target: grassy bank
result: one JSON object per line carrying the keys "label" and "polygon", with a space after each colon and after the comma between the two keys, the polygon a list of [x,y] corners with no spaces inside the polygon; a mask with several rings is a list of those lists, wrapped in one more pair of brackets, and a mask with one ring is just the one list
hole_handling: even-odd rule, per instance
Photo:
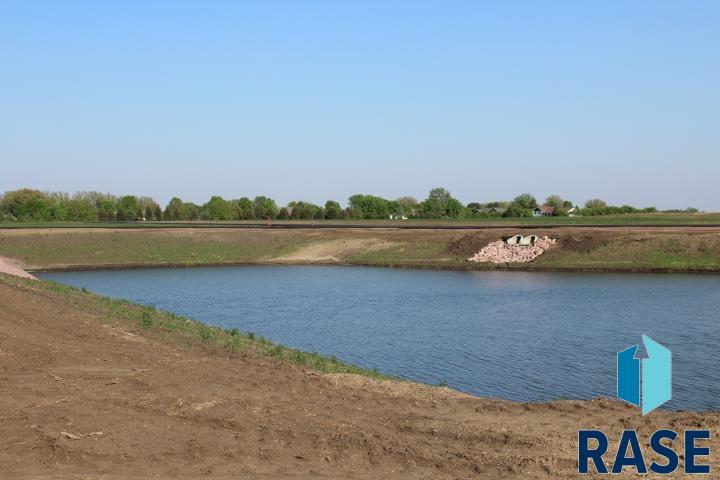
{"label": "grassy bank", "polygon": [[61,295],[65,303],[71,303],[74,307],[100,316],[106,325],[117,326],[159,335],[166,341],[182,344],[198,343],[221,348],[234,353],[246,353],[271,357],[301,366],[311,368],[323,373],[353,373],[379,379],[389,379],[375,370],[364,369],[344,362],[336,358],[323,356],[316,353],[297,350],[284,345],[271,342],[263,337],[250,332],[243,332],[236,329],[225,329],[208,325],[204,323],[168,312],[122,300],[103,296],[52,281],[27,280],[0,274],[0,282],[40,289],[53,295]]}
{"label": "grassy bank", "polygon": [[0,255],[15,259],[31,270],[60,270],[65,269],[252,264],[337,264],[440,268],[483,269],[650,271],[691,271],[720,272],[720,228],[680,227],[671,229],[655,227],[626,227],[595,229],[558,228],[545,230],[540,227],[529,232],[558,239],[557,245],[530,264],[470,264],[466,259],[489,243],[505,235],[517,233],[510,228],[484,231],[460,230],[336,229],[311,230],[233,229],[40,229],[0,231]]}

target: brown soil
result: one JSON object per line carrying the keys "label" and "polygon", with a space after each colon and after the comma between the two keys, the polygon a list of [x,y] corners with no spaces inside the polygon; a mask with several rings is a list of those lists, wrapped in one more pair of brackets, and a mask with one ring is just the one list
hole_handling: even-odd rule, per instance
{"label": "brown soil", "polygon": [[[637,410],[611,400],[561,401],[545,404],[526,404],[478,398],[445,389],[404,382],[380,381],[353,375],[325,375],[255,354],[236,354],[200,343],[184,345],[133,324],[114,321],[82,301],[82,297],[49,292],[32,283],[0,275],[0,478],[75,478],[79,479],[158,478],[521,478],[525,479],[576,478],[576,436],[579,428],[600,428],[616,439],[624,428],[635,428],[644,436],[659,428],[708,428],[718,432],[720,414],[674,413],[659,410],[643,418]],[[717,434],[710,443],[714,453],[720,450]],[[717,452],[711,459],[714,471],[719,468]]]}
{"label": "brown soil", "polygon": [[[530,232],[541,236],[546,235],[551,238],[556,239],[557,243],[552,249],[561,252],[581,252],[586,253],[604,245],[613,240],[625,238],[633,230],[623,231],[614,231],[610,232],[601,230],[590,231],[570,228],[561,228],[563,229],[545,230],[540,229]],[[456,241],[449,243],[448,248],[451,253],[463,256],[470,256],[498,238],[505,240],[517,232],[509,234],[505,230],[497,233],[487,232],[467,234]],[[528,232],[519,232],[523,235],[528,235]]]}
{"label": "brown soil", "polygon": [[490,243],[499,239],[500,238],[505,239],[510,235],[499,235],[494,232],[483,232],[481,233],[473,233],[462,236],[461,238],[448,244],[448,251],[453,254],[463,257],[469,257],[479,251]]}

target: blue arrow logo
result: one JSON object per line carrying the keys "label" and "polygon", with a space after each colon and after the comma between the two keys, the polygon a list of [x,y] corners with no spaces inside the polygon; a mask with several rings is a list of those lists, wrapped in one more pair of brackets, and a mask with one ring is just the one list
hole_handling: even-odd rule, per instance
{"label": "blue arrow logo", "polygon": [[635,344],[617,354],[617,397],[633,405],[641,407],[642,415],[646,415],[671,399],[672,382],[671,377],[671,351],[644,334],[641,339],[649,357],[641,359],[636,357],[639,345]]}

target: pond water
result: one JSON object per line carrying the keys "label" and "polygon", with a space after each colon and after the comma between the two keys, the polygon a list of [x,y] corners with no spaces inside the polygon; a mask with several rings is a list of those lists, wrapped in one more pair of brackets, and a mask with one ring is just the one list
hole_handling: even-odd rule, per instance
{"label": "pond water", "polygon": [[233,267],[44,273],[41,277],[167,310],[215,325],[255,333],[292,347],[327,354],[384,373],[433,384],[442,384],[474,394],[523,401],[544,401],[562,398],[615,397],[616,353],[640,341],[644,333],[673,351],[673,398],[665,407],[692,410],[720,410],[720,276],[704,275],[440,271],[428,270],[314,266],[245,266]]}

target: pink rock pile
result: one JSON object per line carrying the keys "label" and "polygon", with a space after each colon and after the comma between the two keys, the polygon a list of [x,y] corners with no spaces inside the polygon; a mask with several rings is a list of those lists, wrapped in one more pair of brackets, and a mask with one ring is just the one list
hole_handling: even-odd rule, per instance
{"label": "pink rock pile", "polygon": [[502,240],[494,241],[466,260],[473,262],[510,263],[527,263],[533,261],[542,254],[557,241],[546,236],[536,240],[534,244],[526,246],[520,245],[509,245]]}

